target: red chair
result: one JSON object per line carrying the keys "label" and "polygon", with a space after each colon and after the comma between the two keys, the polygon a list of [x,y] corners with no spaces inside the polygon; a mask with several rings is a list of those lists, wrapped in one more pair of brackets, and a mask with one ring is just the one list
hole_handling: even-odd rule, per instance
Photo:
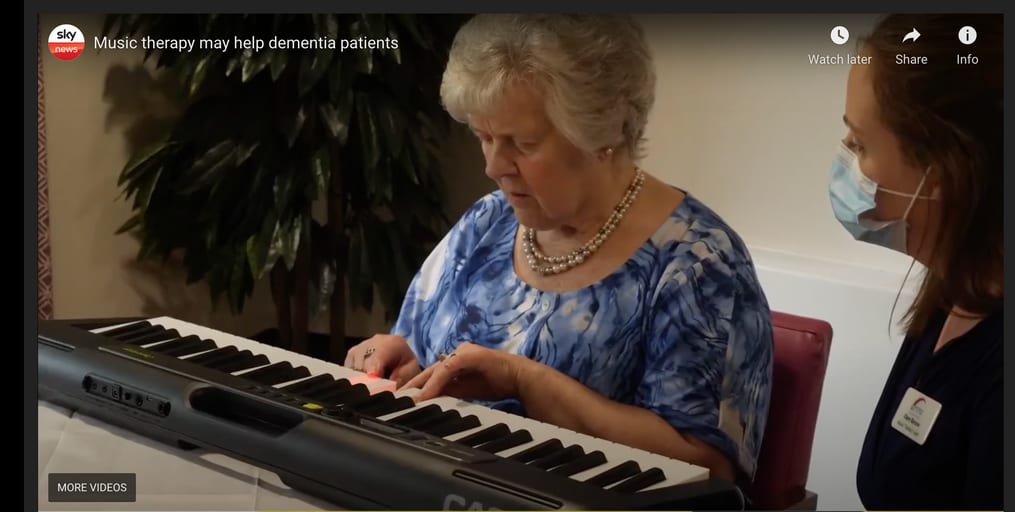
{"label": "red chair", "polygon": [[833,332],[831,325],[826,321],[773,311],[774,359],[772,394],[767,424],[754,481],[750,494],[752,509],[773,510],[800,509],[816,510],[817,496],[806,488],[817,418]]}

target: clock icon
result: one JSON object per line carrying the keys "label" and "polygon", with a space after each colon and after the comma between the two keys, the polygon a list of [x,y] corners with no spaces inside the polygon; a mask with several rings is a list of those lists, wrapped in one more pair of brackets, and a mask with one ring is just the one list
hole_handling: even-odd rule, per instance
{"label": "clock icon", "polygon": [[836,26],[831,30],[830,37],[833,43],[838,45],[842,45],[846,43],[849,39],[849,31],[843,26]]}

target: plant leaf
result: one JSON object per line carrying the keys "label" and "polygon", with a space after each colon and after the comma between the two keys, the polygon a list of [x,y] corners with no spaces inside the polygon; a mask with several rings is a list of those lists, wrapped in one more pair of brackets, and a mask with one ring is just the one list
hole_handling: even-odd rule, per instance
{"label": "plant leaf", "polygon": [[134,214],[114,232],[118,235],[132,231],[136,229],[141,226],[143,217],[142,213],[139,212]]}
{"label": "plant leaf", "polygon": [[298,249],[300,244],[303,227],[301,216],[295,216],[290,219],[288,224],[284,229],[280,231],[281,239],[281,253],[288,269],[292,270],[295,264]]}
{"label": "plant leaf", "polygon": [[329,244],[331,238],[327,228],[315,221],[311,221],[309,229],[309,237],[311,253],[311,281],[309,302],[311,314],[317,316],[326,313],[330,305],[330,299],[335,289],[337,278],[336,262]]}
{"label": "plant leaf", "polygon": [[392,172],[390,158],[384,156],[375,169],[377,187],[381,196],[386,203],[391,204],[393,192],[392,179]]}
{"label": "plant leaf", "polygon": [[277,81],[286,67],[288,60],[288,52],[284,51],[272,51],[270,61],[270,70],[272,81]]}
{"label": "plant leaf", "polygon": [[330,299],[335,289],[337,274],[335,266],[333,262],[325,261],[320,261],[315,268],[314,273],[314,285],[311,289],[313,293],[310,300],[311,304],[312,314],[319,315],[326,313],[330,304]]}
{"label": "plant leaf", "polygon": [[373,51],[368,49],[361,50],[357,50],[356,55],[358,56],[357,63],[357,68],[360,73],[365,75],[369,75],[373,74],[374,67],[373,56]]}
{"label": "plant leaf", "polygon": [[399,154],[402,150],[404,131],[408,127],[402,120],[399,112],[393,107],[391,102],[386,99],[379,98],[376,104],[377,121],[381,127],[388,147],[386,153],[393,155]]}
{"label": "plant leaf", "polygon": [[298,95],[302,97],[315,87],[328,69],[334,54],[334,50],[327,48],[321,48],[305,54],[301,62],[298,85]]}
{"label": "plant leaf", "polygon": [[327,196],[327,192],[330,180],[331,168],[331,160],[327,145],[322,145],[314,154],[311,159],[311,172],[313,176],[315,185],[315,199]]}
{"label": "plant leaf", "polygon": [[315,14],[312,18],[314,26],[314,36],[332,39],[337,39],[339,34],[338,19],[336,14]]}
{"label": "plant leaf", "polygon": [[338,101],[335,103],[336,109],[336,117],[339,123],[340,130],[337,135],[339,141],[343,146],[347,142],[354,103],[354,91],[350,88],[340,94]]}
{"label": "plant leaf", "polygon": [[255,142],[247,146],[240,145],[236,148],[235,155],[235,166],[239,167],[243,165],[260,145],[260,142]]}
{"label": "plant leaf", "polygon": [[264,277],[274,267],[281,256],[281,252],[278,246],[274,242],[275,236],[280,230],[280,225],[277,212],[273,210],[266,218],[257,239],[257,255],[259,265],[255,274],[260,279]]}
{"label": "plant leaf", "polygon": [[338,117],[338,113],[333,104],[325,102],[319,105],[319,110],[322,122],[328,130],[332,137],[338,138],[344,128],[343,124]]}
{"label": "plant leaf", "polygon": [[354,104],[353,85],[354,72],[348,66],[343,64],[343,58],[335,59],[328,77],[329,97],[335,113],[334,119],[336,130],[332,130],[333,135],[339,139],[340,144],[344,145],[348,137],[350,120]]}
{"label": "plant leaf", "polygon": [[246,49],[243,51],[241,81],[246,83],[267,67],[270,63],[274,52],[267,50],[256,52],[252,49]]}
{"label": "plant leaf", "polygon": [[235,159],[236,145],[234,141],[227,139],[216,144],[197,160],[186,173],[189,182],[181,189],[185,193],[193,193],[219,182],[222,172],[231,168],[235,168]]}
{"label": "plant leaf", "polygon": [[273,193],[275,204],[275,208],[280,212],[286,212],[290,204],[292,198],[293,184],[293,171],[288,168],[286,170],[276,175],[273,187]]}
{"label": "plant leaf", "polygon": [[141,171],[143,166],[153,159],[160,155],[174,144],[170,142],[166,141],[160,141],[138,150],[128,162],[122,171],[116,185],[121,186],[126,182],[134,178],[136,173]]}
{"label": "plant leaf", "polygon": [[282,132],[287,144],[287,147],[291,149],[299,135],[305,123],[307,115],[305,109],[305,105],[301,103],[298,109],[290,113],[283,122],[282,128]]}
{"label": "plant leaf", "polygon": [[402,29],[409,34],[414,43],[425,49],[432,49],[432,48],[429,42],[421,33],[417,25],[420,22],[418,16],[411,14],[396,14],[396,16]]}
{"label": "plant leaf", "polygon": [[371,110],[369,98],[366,93],[356,93],[357,118],[359,122],[360,136],[362,143],[363,159],[365,172],[371,172],[376,166],[380,157],[379,144],[377,129]]}
{"label": "plant leaf", "polygon": [[225,72],[225,77],[231,77],[236,70],[241,68],[243,61],[243,57],[241,53],[235,53],[227,62]]}
{"label": "plant leaf", "polygon": [[134,200],[133,209],[143,211],[147,209],[164,167],[158,165],[153,172],[143,175]]}
{"label": "plant leaf", "polygon": [[[397,65],[402,66],[402,56],[400,46],[396,47],[390,47],[385,51],[392,56],[392,59]],[[398,41],[398,33],[394,26],[390,25],[388,27],[388,33],[387,37],[393,40]]]}
{"label": "plant leaf", "polygon": [[413,184],[418,186],[420,183],[419,177],[416,170],[416,167],[411,157],[410,149],[406,148],[403,148],[398,157],[398,169],[410,179]]}
{"label": "plant leaf", "polygon": [[269,260],[270,252],[272,245],[273,238],[277,223],[277,216],[273,210],[265,218],[259,231],[247,239],[246,246],[247,260],[252,274],[256,280],[262,279],[267,271],[272,267],[277,259],[278,254],[274,254],[275,258]]}
{"label": "plant leaf", "polygon": [[196,65],[193,74],[190,79],[190,83],[188,89],[189,95],[193,96],[196,95],[207,76],[208,70],[216,59],[216,54],[209,54],[199,60]]}

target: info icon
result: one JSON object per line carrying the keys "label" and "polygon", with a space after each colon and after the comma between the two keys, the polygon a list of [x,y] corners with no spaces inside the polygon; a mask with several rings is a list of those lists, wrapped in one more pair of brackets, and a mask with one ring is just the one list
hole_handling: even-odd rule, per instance
{"label": "info icon", "polygon": [[48,39],[48,44],[50,52],[56,57],[62,60],[73,60],[82,54],[85,46],[85,39],[82,31],[73,25],[67,24],[63,24],[54,28],[51,32]]}

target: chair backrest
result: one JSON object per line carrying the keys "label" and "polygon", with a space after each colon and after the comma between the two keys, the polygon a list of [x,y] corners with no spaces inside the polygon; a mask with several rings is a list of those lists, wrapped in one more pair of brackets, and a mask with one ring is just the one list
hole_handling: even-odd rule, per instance
{"label": "chair backrest", "polygon": [[832,338],[832,327],[827,321],[773,311],[774,359],[772,393],[765,433],[751,494],[752,508],[771,510],[786,509],[804,498],[819,407]]}

